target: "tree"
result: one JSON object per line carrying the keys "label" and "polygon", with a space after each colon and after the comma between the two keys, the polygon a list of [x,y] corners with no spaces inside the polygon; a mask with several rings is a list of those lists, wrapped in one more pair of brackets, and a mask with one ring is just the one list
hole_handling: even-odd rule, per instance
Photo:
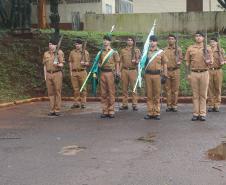
{"label": "tree", "polygon": [[220,5],[225,9],[226,9],[226,0],[217,0]]}
{"label": "tree", "polygon": [[59,35],[59,29],[60,17],[58,12],[58,8],[59,0],[50,0],[50,13],[51,11],[50,17],[49,15],[51,21],[51,25],[55,30],[55,35]]}
{"label": "tree", "polygon": [[9,27],[10,25],[10,21],[9,14],[7,10],[8,10],[8,6],[7,6],[9,2],[4,0],[0,0],[0,25],[2,25],[4,27]]}
{"label": "tree", "polygon": [[46,12],[46,0],[39,0],[38,3],[38,27],[42,29],[45,29],[47,27]]}

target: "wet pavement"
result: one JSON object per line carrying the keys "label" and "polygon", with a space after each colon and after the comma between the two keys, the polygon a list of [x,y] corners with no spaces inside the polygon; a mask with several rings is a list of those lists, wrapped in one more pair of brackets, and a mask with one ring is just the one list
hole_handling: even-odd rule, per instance
{"label": "wet pavement", "polygon": [[51,118],[47,116],[48,110],[48,102],[39,102],[0,109],[0,185],[226,185],[226,161],[222,160],[215,161],[208,158],[207,151],[219,145],[221,142],[226,140],[226,106],[222,106],[221,112],[217,113],[209,113],[208,118],[206,122],[190,122],[192,106],[191,104],[179,104],[179,112],[175,113],[164,112],[165,106],[163,107],[160,121],[148,120],[144,120],[146,104],[139,104],[139,112],[133,112],[132,110],[116,112],[116,119],[100,119],[100,103],[88,103],[86,110],[70,110],[71,102],[64,102],[63,111],[63,116]]}

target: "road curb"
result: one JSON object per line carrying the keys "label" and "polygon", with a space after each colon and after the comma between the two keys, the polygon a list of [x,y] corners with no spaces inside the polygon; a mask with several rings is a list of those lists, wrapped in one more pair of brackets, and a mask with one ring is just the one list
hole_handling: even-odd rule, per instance
{"label": "road curb", "polygon": [[[17,100],[12,102],[2,103],[0,104],[0,108],[9,107],[13,106],[18,105],[29,103],[45,101],[47,101],[50,99],[47,97],[37,97],[28,99],[21,100]],[[178,103],[192,103],[192,97],[179,97],[178,99]],[[101,101],[101,98],[99,97],[87,97],[87,102],[97,102]],[[146,103],[146,97],[139,97],[138,100],[139,103]],[[65,101],[72,101],[75,99],[72,97],[62,97],[62,100]],[[222,103],[225,104],[226,102],[226,96],[222,96]],[[116,101],[122,102],[122,97],[116,97]],[[167,99],[163,98],[163,102],[165,103],[166,102],[165,100]],[[129,102],[131,102],[131,98],[129,98]]]}

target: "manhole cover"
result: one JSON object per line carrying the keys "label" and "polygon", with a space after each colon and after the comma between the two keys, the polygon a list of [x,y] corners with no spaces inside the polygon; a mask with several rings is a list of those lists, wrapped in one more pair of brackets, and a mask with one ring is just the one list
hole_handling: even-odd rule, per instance
{"label": "manhole cover", "polygon": [[67,156],[73,156],[77,154],[77,153],[82,151],[86,149],[85,147],[80,147],[76,145],[73,145],[69,146],[63,147],[59,153],[60,154]]}
{"label": "manhole cover", "polygon": [[226,141],[224,142],[223,142],[215,148],[208,150],[208,155],[209,159],[214,160],[226,160]]}

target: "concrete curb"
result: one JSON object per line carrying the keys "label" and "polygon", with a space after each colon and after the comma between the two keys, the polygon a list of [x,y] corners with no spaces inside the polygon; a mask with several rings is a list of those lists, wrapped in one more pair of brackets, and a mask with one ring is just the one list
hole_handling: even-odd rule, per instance
{"label": "concrete curb", "polygon": [[[21,100],[17,100],[12,102],[2,103],[0,104],[0,108],[9,107],[13,106],[18,105],[29,103],[36,102],[44,101],[48,101],[50,99],[47,97],[36,97],[34,98],[27,99]],[[192,103],[192,97],[179,97],[178,102],[181,103]],[[87,97],[87,102],[98,102],[102,99],[99,97]],[[146,103],[146,97],[139,97],[138,100],[139,103]],[[62,100],[65,101],[72,101],[75,99],[72,97],[62,97]],[[225,104],[226,102],[226,96],[222,96],[222,103]],[[121,102],[122,101],[122,97],[116,97],[116,103],[117,101]],[[163,102],[165,103],[165,98],[163,98]],[[131,102],[131,98],[129,98],[129,102]]]}

